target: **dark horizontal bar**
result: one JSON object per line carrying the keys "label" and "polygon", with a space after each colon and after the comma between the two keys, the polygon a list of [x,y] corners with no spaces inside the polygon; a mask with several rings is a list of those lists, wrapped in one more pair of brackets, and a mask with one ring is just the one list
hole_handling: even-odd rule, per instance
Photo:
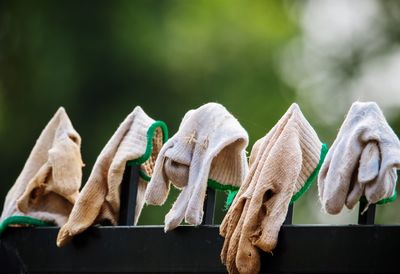
{"label": "dark horizontal bar", "polygon": [[[220,251],[224,240],[218,235],[218,226],[203,226],[197,227],[183,226],[165,234],[162,227],[137,226],[139,227],[94,227],[75,238],[73,242],[63,248],[57,248],[55,244],[58,228],[10,228],[2,236],[0,243],[0,264],[3,272],[17,265],[28,273],[80,273],[179,272],[226,273],[225,267],[220,263]],[[400,244],[400,226],[355,225],[343,226],[334,226],[286,225],[282,227],[277,248],[273,251],[273,256],[267,253],[262,253],[262,272],[275,273],[336,273],[385,272],[397,273],[400,269],[398,262],[398,248]]]}

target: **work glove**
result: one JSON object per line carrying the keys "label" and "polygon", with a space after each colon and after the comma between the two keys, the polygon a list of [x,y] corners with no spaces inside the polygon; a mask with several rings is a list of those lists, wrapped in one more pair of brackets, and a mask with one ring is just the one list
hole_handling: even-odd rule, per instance
{"label": "work glove", "polygon": [[221,260],[227,267],[228,273],[257,273],[260,269],[260,258],[258,249],[271,253],[277,243],[278,234],[287,214],[289,204],[297,199],[308,189],[315,178],[322,163],[327,150],[326,146],[322,144],[314,130],[302,114],[297,104],[293,104],[286,113],[268,134],[257,142],[254,146],[250,158],[250,170],[238,194],[220,226],[220,235],[226,238],[221,254]]}
{"label": "work glove", "polygon": [[368,204],[372,204],[382,201],[389,200],[394,197],[397,178],[396,169],[400,167],[400,143],[398,138],[386,121],[386,119],[376,103],[372,102],[355,102],[351,107],[328,154],[319,174],[319,195],[321,203],[326,212],[333,214],[338,214],[342,209],[345,204],[351,210],[363,195],[367,198]]}
{"label": "work glove", "polygon": [[152,175],[155,160],[162,146],[163,142],[168,137],[167,129],[164,123],[160,121],[154,121],[138,106],[125,119],[103,149],[97,159],[87,182],[82,190],[66,224],[60,230],[57,239],[57,245],[61,247],[67,243],[73,236],[82,232],[92,225],[106,221],[114,225],[118,223],[120,204],[120,188],[123,176],[127,163],[132,163],[140,166],[140,175],[137,187],[137,192],[134,223],[136,224],[144,204],[144,195],[147,184],[146,178]]}
{"label": "work glove", "polygon": [[7,195],[5,201],[1,218],[0,230],[5,229],[9,225],[44,225],[54,224],[61,226],[66,222],[72,208],[78,196],[81,183],[82,171],[83,164],[80,151],[81,139],[79,135],[73,127],[64,109],[61,106],[41,133],[26,162],[21,173]]}
{"label": "work glove", "polygon": [[210,183],[215,189],[226,190],[230,187],[239,187],[248,171],[248,166],[245,152],[248,142],[248,137],[247,133],[240,124],[222,105],[214,103],[208,103],[194,110],[189,111],[182,120],[178,131],[163,147],[156,161],[154,173],[146,191],[146,204],[161,205],[166,201],[170,187],[170,182],[176,187],[182,190],[169,213],[165,216],[165,232],[174,229],[184,220],[188,223],[194,225],[201,224],[203,216],[203,206],[207,187]]}

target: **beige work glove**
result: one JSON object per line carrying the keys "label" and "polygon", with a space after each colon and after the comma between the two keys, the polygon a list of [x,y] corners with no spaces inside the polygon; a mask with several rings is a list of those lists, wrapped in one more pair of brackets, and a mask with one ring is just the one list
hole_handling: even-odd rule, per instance
{"label": "beige work glove", "polygon": [[297,104],[293,104],[272,130],[263,138],[255,143],[250,160],[250,171],[222,223],[220,229],[220,234],[225,237],[224,246],[221,255],[222,262],[227,265],[228,273],[257,273],[260,269],[260,260],[258,248],[270,253],[276,246],[279,231],[286,217],[290,202],[300,197],[310,186],[315,177],[322,162],[327,149],[320,141],[314,130],[304,117]]}
{"label": "beige work glove", "polygon": [[194,225],[201,224],[203,216],[203,206],[208,183],[211,179],[214,187],[224,190],[226,186],[240,186],[248,170],[245,149],[248,143],[248,137],[247,133],[236,119],[221,105],[214,103],[209,103],[188,112],[184,117],[177,133],[164,145],[156,162],[154,173],[146,192],[146,203],[156,205],[162,205],[167,198],[171,182],[174,186],[182,190],[169,213],[165,216],[165,231],[171,230],[178,226],[184,219],[188,223]]}
{"label": "beige work glove", "polygon": [[83,164],[80,151],[81,139],[79,135],[73,127],[64,109],[61,106],[41,133],[27,160],[21,173],[7,195],[5,201],[1,218],[2,224],[22,225],[27,224],[40,225],[40,223],[50,223],[61,226],[66,222],[72,208],[78,196],[81,183],[82,171]]}
{"label": "beige work glove", "polygon": [[[224,244],[221,253],[221,260],[226,266],[229,273],[239,273],[239,272],[236,266],[236,256],[242,227],[249,203],[245,202],[250,199],[254,191],[255,184],[250,184],[251,180],[249,181],[250,173],[246,178],[239,190],[239,191],[236,197],[246,197],[247,199],[234,199],[234,200],[220,226],[220,235],[225,238]],[[255,160],[257,157],[261,144],[273,134],[268,134],[268,135],[257,141],[254,145],[251,152],[249,161],[250,169],[251,171]]]}
{"label": "beige work glove", "polygon": [[[165,124],[160,121],[155,121],[148,116],[140,107],[136,107],[127,117],[122,123],[103,149],[97,159],[87,182],[82,190],[80,195],[71,213],[67,223],[60,230],[57,239],[57,246],[64,246],[73,236],[82,232],[92,225],[105,221],[111,222],[111,224],[116,225],[118,221],[120,205],[120,187],[127,162],[134,161],[140,166],[141,174],[145,173],[146,177],[151,176],[156,157],[161,149],[164,138],[167,138],[167,130]],[[135,225],[140,215],[144,202],[144,193],[146,189],[147,183],[145,179],[141,177],[139,178],[135,212]]]}
{"label": "beige work glove", "polygon": [[328,154],[319,174],[319,196],[323,207],[329,214],[336,214],[340,212],[345,204],[350,210],[364,194],[369,204],[389,199],[395,195],[395,189],[397,178],[396,169],[400,167],[400,141],[386,121],[383,114],[376,103],[371,102],[365,103],[359,102],[355,102],[350,109]]}

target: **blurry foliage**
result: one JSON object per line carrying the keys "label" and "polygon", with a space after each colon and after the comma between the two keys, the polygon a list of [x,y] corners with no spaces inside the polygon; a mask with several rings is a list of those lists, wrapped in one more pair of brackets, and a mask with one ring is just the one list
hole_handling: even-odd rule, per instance
{"label": "blurry foliage", "polygon": [[[282,78],[280,63],[282,51],[293,38],[301,35],[299,23],[290,19],[290,9],[299,6],[298,2],[272,0],[247,2],[243,1],[157,1],[0,1],[0,152],[1,201],[14,182],[22,168],[41,130],[60,105],[65,107],[76,129],[82,137],[82,153],[85,164],[83,182],[86,181],[97,156],[120,123],[139,104],[152,118],[165,121],[168,125],[172,137],[186,111],[211,101],[222,103],[236,116],[250,134],[249,152],[253,143],[267,133],[292,103],[297,100],[296,88],[286,83]],[[315,183],[311,190],[296,205],[295,222],[320,222],[316,215],[320,210]],[[177,194],[175,190],[163,207],[146,207],[140,220],[141,224],[161,224]],[[336,133],[336,127],[326,128],[319,124],[319,117],[301,96],[302,109],[323,139],[331,143]],[[218,193],[217,220],[221,221],[224,195]],[[353,71],[358,60],[346,63],[346,71]],[[398,29],[391,25],[391,29],[398,34]],[[341,222],[338,217],[331,222]],[[390,8],[385,12],[395,12]],[[395,123],[400,124],[400,117]]]}

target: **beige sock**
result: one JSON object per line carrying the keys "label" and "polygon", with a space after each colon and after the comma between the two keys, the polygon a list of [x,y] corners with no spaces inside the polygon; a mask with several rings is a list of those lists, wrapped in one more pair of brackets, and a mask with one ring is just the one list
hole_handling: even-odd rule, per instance
{"label": "beige sock", "polygon": [[370,204],[389,198],[394,195],[397,178],[396,169],[400,167],[400,141],[396,135],[387,123],[383,114],[376,103],[368,102],[370,103],[355,102],[350,109],[339,131],[338,135],[331,148],[321,169],[318,183],[320,200],[324,209],[331,214],[336,214],[340,212],[344,205],[351,209],[358,201],[363,194],[364,194]]}
{"label": "beige sock", "polygon": [[[114,226],[118,222],[120,203],[120,186],[125,168],[128,161],[135,160],[140,166],[141,171],[151,176],[152,171],[155,160],[162,146],[163,134],[166,129],[164,124],[160,121],[156,122],[147,115],[140,107],[136,107],[133,111],[122,123],[103,149],[97,159],[89,178],[82,191],[72,211],[67,223],[63,226],[59,232],[57,240],[57,246],[64,246],[73,236],[80,233],[92,225],[105,220],[110,221]],[[138,184],[137,201],[135,212],[135,224],[136,224],[144,203],[144,194],[147,183],[141,177]]]}
{"label": "beige sock", "polygon": [[380,156],[379,148],[376,142],[369,142],[365,147],[361,154],[359,162],[359,172],[354,172],[351,179],[349,192],[345,203],[348,208],[352,209],[362,196],[364,193],[365,185],[375,180],[379,174]]}
{"label": "beige sock", "polygon": [[154,174],[146,192],[146,200],[147,204],[160,205],[164,203],[169,193],[170,182],[182,190],[169,213],[165,216],[165,231],[171,230],[178,226],[183,220],[190,224],[197,225],[201,223],[203,215],[203,206],[208,180],[213,180],[218,185],[240,186],[248,170],[245,149],[248,143],[247,133],[240,124],[221,104],[209,103],[188,112],[184,117],[177,133],[163,147],[156,162]]}
{"label": "beige sock", "polygon": [[[260,261],[257,248],[270,252],[275,248],[279,231],[286,216],[289,204],[294,194],[304,191],[305,184],[319,166],[321,154],[323,147],[315,132],[302,114],[298,106],[294,103],[273,129],[262,139],[256,143],[257,154],[250,167],[250,171],[243,184],[247,189],[240,190],[221,227],[222,235],[232,235],[230,239],[227,254],[221,254],[228,264],[233,264],[229,261],[234,256],[237,269],[239,273],[254,273],[260,270]],[[237,212],[236,207],[243,208],[237,225],[229,223],[237,219]],[[228,270],[235,268],[230,266]]]}
{"label": "beige sock", "polygon": [[78,196],[79,190],[81,184],[82,168],[83,164],[80,151],[81,140],[79,135],[73,127],[64,109],[61,106],[42,132],[37,140],[21,173],[7,195],[1,217],[1,221],[8,217],[18,215],[33,217],[48,222],[54,223],[60,226],[65,223]]}

